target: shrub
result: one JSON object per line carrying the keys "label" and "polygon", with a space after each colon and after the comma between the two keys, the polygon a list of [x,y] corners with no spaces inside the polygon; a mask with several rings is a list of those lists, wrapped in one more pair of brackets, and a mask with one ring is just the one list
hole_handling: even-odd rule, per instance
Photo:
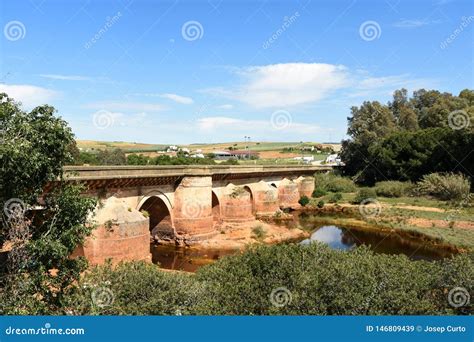
{"label": "shrub", "polygon": [[309,198],[305,195],[304,195],[299,199],[298,203],[304,207],[305,206],[310,202]]}
{"label": "shrub", "polygon": [[312,193],[312,197],[314,198],[321,197],[327,194],[327,193],[328,192],[323,189],[319,187],[317,187]]}
{"label": "shrub", "polygon": [[328,202],[331,203],[336,203],[342,199],[342,194],[338,192],[337,192],[335,193],[334,193],[329,197]]}
{"label": "shrub", "polygon": [[408,194],[412,186],[412,182],[389,181],[383,181],[375,184],[375,191],[378,196],[391,197],[401,197]]}
{"label": "shrub", "polygon": [[332,173],[316,173],[315,176],[315,183],[317,188],[320,188],[326,191],[335,192],[353,192],[356,190],[356,186],[351,179],[339,176]]}
{"label": "shrub", "polygon": [[372,188],[360,188],[357,192],[354,201],[354,203],[358,204],[365,200],[365,199],[372,198],[376,198],[376,193],[374,189]]}
{"label": "shrub", "polygon": [[259,240],[264,239],[266,235],[266,231],[265,230],[261,225],[258,225],[252,228],[253,237]]}
{"label": "shrub", "polygon": [[[430,262],[424,261],[413,261],[402,255],[375,254],[367,248],[357,248],[348,252],[331,250],[327,245],[313,243],[306,247],[295,245],[265,246],[254,248],[239,255],[222,258],[212,265],[201,268],[196,274],[198,281],[207,283],[209,292],[196,307],[196,314],[229,315],[399,315],[468,314],[472,304],[457,308],[450,307],[446,293],[454,287],[464,287],[469,292],[473,290],[474,262],[473,256],[463,255],[441,261]],[[280,296],[282,308],[271,304],[272,293]]]}
{"label": "shrub", "polygon": [[321,200],[317,203],[317,207],[319,208],[323,208],[325,204],[326,203],[322,200]]}
{"label": "shrub", "polygon": [[417,183],[416,190],[420,194],[433,196],[442,200],[460,200],[467,197],[470,191],[470,182],[464,175],[451,173],[433,173],[423,176],[421,181]]}
{"label": "shrub", "polygon": [[[474,255],[468,253],[438,261],[413,261],[402,255],[375,254],[366,247],[355,248],[349,251],[332,250],[325,244],[313,243],[308,246],[290,244],[254,247],[240,254],[221,258],[216,263],[200,268],[195,275],[161,271],[157,266],[143,262],[122,263],[113,268],[109,265],[95,267],[85,274],[78,285],[63,295],[63,310],[54,313],[58,314],[167,315],[183,314],[198,315],[428,315],[469,314],[473,308],[473,303],[458,307],[452,307],[447,299],[448,292],[454,288],[461,287],[472,294],[474,271]],[[272,304],[272,293],[281,300],[284,305],[279,307]],[[96,297],[102,302],[93,302]]]}
{"label": "shrub", "polygon": [[[113,267],[109,264],[92,268],[83,278],[78,287],[68,294],[65,301],[65,310],[73,314],[144,315],[175,315],[178,310],[188,314],[189,303],[197,301],[194,297],[200,291],[195,287],[200,285],[193,281],[192,276],[181,273],[171,273],[163,272],[158,266],[145,262],[127,262]],[[97,300],[104,301],[104,303],[98,303]]]}

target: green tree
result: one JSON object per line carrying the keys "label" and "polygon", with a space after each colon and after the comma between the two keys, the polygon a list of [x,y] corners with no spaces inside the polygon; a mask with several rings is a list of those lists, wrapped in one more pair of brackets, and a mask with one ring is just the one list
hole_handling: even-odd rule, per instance
{"label": "green tree", "polygon": [[352,116],[348,118],[348,135],[354,140],[364,145],[368,145],[387,136],[396,129],[395,120],[393,114],[388,107],[381,104],[377,101],[370,102],[366,101],[359,107],[351,107],[351,114]]}
{"label": "green tree", "polygon": [[141,154],[131,154],[127,156],[127,164],[130,165],[148,165],[150,162],[150,158]]}
{"label": "green tree", "polygon": [[97,154],[97,158],[100,165],[126,165],[127,163],[127,159],[125,153],[122,149],[117,148],[113,149],[114,150],[108,149],[100,150]]}
{"label": "green tree", "polygon": [[[2,124],[2,140],[0,158],[2,165],[1,173],[2,227],[0,237],[0,247],[8,241],[11,248],[8,255],[8,267],[1,270],[0,282],[3,288],[0,292],[1,313],[50,313],[60,308],[64,291],[78,280],[80,272],[85,269],[86,263],[83,258],[71,259],[70,255],[91,231],[91,227],[85,224],[87,216],[95,206],[95,200],[81,196],[79,188],[64,181],[62,169],[65,164],[72,161],[71,147],[74,143],[74,137],[66,122],[55,115],[54,107],[46,106],[37,107],[30,112],[24,112],[17,103],[4,94],[0,94],[0,117]],[[54,184],[45,192],[45,185]]]}
{"label": "green tree", "polygon": [[[423,175],[435,172],[460,172],[468,175],[474,168],[474,157],[464,152],[474,150],[474,133],[470,132],[455,131],[449,128],[432,128],[413,132],[398,132],[393,134],[384,140],[379,144],[374,146],[369,149],[369,154],[378,156],[374,159],[373,166],[385,177],[374,177],[371,182],[389,179],[418,181]],[[458,147],[463,146],[465,150]]]}
{"label": "green tree", "polygon": [[374,157],[368,151],[369,147],[376,144],[396,130],[396,126],[394,117],[388,106],[383,105],[376,101],[370,102],[365,101],[361,107],[352,107],[351,112],[352,116],[348,118],[348,134],[352,139],[343,141],[341,155],[342,159],[346,165],[344,171],[345,174],[353,176],[356,175],[359,182],[366,182],[365,178],[372,178],[359,172],[363,170],[372,175],[378,171],[371,167]]}
{"label": "green tree", "polygon": [[393,99],[386,108],[377,102],[364,102],[362,106],[351,108],[352,117],[348,118],[348,134],[351,139],[343,141],[341,155],[342,160],[345,164],[344,173],[351,176],[358,182],[368,184],[392,179],[397,180],[418,180],[425,174],[436,172],[461,172],[472,178],[473,163],[471,155],[464,152],[474,150],[472,138],[474,117],[473,91],[465,89],[458,96],[433,90],[420,89],[414,92],[410,100],[405,89],[394,91]]}
{"label": "green tree", "polygon": [[400,128],[405,130],[414,131],[418,129],[418,120],[417,115],[414,109],[412,103],[408,99],[407,94],[407,90],[403,88],[403,89],[395,91],[393,95],[393,101],[389,103],[389,107],[393,114],[395,121]]}

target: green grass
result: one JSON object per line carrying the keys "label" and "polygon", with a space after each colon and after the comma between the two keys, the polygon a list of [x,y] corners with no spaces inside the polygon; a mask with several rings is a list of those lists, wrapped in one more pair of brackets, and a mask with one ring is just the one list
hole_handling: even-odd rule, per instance
{"label": "green grass", "polygon": [[472,212],[472,208],[459,210],[460,211],[451,210],[443,212],[427,211],[408,209],[403,209],[394,207],[392,208],[384,208],[384,213],[393,216],[399,216],[407,218],[414,218],[412,217],[434,220],[446,220],[451,218],[457,221],[470,221],[474,222],[474,217]]}
{"label": "green grass", "polygon": [[425,197],[408,197],[403,197],[396,198],[382,197],[377,197],[381,200],[386,203],[398,205],[406,205],[419,206],[432,207],[444,209],[452,208],[454,206],[450,202],[442,201]]}

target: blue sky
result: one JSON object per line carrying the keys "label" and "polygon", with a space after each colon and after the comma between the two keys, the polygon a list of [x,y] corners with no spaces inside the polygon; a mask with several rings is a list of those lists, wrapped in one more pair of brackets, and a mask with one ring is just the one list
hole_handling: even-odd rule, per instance
{"label": "blue sky", "polygon": [[246,135],[255,141],[338,141],[345,137],[350,107],[369,99],[387,102],[395,89],[433,88],[457,94],[464,88],[474,88],[473,48],[474,36],[474,1],[450,0],[296,1],[166,1],[136,0],[100,1],[18,0],[1,2],[0,21],[3,34],[0,38],[0,90],[21,101],[25,109],[46,103],[53,105],[61,116],[68,121],[79,139],[132,141],[154,143],[176,143],[242,141]]}

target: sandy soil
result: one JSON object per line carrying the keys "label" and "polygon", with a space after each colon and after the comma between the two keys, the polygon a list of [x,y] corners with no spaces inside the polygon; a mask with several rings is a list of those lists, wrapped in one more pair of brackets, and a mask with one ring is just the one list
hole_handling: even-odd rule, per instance
{"label": "sandy soil", "polygon": [[[220,229],[221,233],[217,234],[212,238],[202,242],[192,247],[207,248],[232,249],[242,249],[251,244],[257,244],[261,243],[270,244],[274,244],[309,237],[310,233],[297,228],[290,229],[286,227],[257,220],[247,222],[223,224]],[[266,233],[265,238],[257,239],[251,230],[256,226],[261,226]]]}
{"label": "sandy soil", "polygon": [[417,206],[405,205],[394,205],[396,206],[390,205],[384,205],[384,206],[396,208],[400,209],[415,210],[421,211],[438,212],[446,212],[446,210],[440,208],[432,207]]}
{"label": "sandy soil", "polygon": [[[430,228],[434,226],[444,228],[450,228],[450,221],[448,220],[426,219],[422,218],[411,218],[407,220],[407,224],[423,228]],[[451,221],[454,222],[452,228],[458,228],[465,229],[474,230],[474,222],[466,221]]]}

